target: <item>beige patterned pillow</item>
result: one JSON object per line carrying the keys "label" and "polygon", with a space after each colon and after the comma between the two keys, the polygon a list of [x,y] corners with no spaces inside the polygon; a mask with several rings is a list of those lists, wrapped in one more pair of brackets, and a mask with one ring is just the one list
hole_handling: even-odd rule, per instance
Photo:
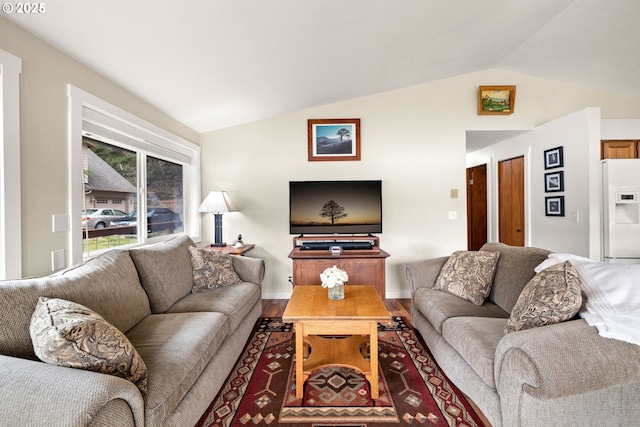
{"label": "beige patterned pillow", "polygon": [[230,255],[221,251],[212,251],[189,246],[189,249],[193,271],[193,281],[192,294],[207,289],[211,289],[234,284],[239,283],[241,280],[233,268],[233,262]]}
{"label": "beige patterned pillow", "polygon": [[582,300],[579,277],[574,267],[567,261],[544,269],[531,279],[523,289],[513,309],[504,331],[506,333],[557,323],[570,319],[575,316],[582,304]]}
{"label": "beige patterned pillow", "polygon": [[440,290],[446,291],[452,294],[472,302],[477,305],[482,305],[490,292],[499,256],[499,252],[478,251],[457,251],[452,254],[444,265],[435,283],[434,288]]}
{"label": "beige patterned pillow", "polygon": [[147,368],[139,354],[124,334],[95,312],[82,305],[62,299],[40,297],[30,322],[30,333],[35,353],[42,361],[60,366],[83,369],[121,377],[134,383],[144,396],[147,391]]}

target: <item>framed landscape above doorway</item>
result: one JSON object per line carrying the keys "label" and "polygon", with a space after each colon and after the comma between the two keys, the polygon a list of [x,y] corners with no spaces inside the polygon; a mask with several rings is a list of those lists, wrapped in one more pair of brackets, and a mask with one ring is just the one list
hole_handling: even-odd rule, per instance
{"label": "framed landscape above doorway", "polygon": [[478,115],[508,115],[514,113],[516,86],[514,85],[507,86],[480,86],[478,92]]}

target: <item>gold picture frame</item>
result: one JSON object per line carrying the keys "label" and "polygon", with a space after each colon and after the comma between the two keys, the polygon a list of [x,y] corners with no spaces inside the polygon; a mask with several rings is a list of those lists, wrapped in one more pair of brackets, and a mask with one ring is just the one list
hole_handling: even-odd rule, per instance
{"label": "gold picture frame", "polygon": [[479,86],[478,95],[478,115],[508,115],[514,112],[515,105],[516,85],[508,85],[506,86]]}
{"label": "gold picture frame", "polygon": [[308,161],[360,161],[360,119],[308,119]]}

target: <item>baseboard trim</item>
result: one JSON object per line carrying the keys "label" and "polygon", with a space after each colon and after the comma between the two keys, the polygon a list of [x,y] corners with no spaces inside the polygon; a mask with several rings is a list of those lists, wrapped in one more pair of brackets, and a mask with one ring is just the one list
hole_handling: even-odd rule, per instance
{"label": "baseboard trim", "polygon": [[290,299],[292,291],[287,291],[283,292],[263,292],[262,295],[262,299]]}

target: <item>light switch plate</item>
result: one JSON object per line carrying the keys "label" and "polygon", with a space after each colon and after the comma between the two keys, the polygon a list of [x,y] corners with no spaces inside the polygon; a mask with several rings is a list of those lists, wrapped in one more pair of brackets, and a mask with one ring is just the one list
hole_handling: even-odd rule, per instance
{"label": "light switch plate", "polygon": [[570,221],[574,222],[578,222],[579,220],[579,212],[577,211],[571,211],[570,214]]}
{"label": "light switch plate", "polygon": [[52,214],[52,232],[69,232],[69,215],[65,214]]}

